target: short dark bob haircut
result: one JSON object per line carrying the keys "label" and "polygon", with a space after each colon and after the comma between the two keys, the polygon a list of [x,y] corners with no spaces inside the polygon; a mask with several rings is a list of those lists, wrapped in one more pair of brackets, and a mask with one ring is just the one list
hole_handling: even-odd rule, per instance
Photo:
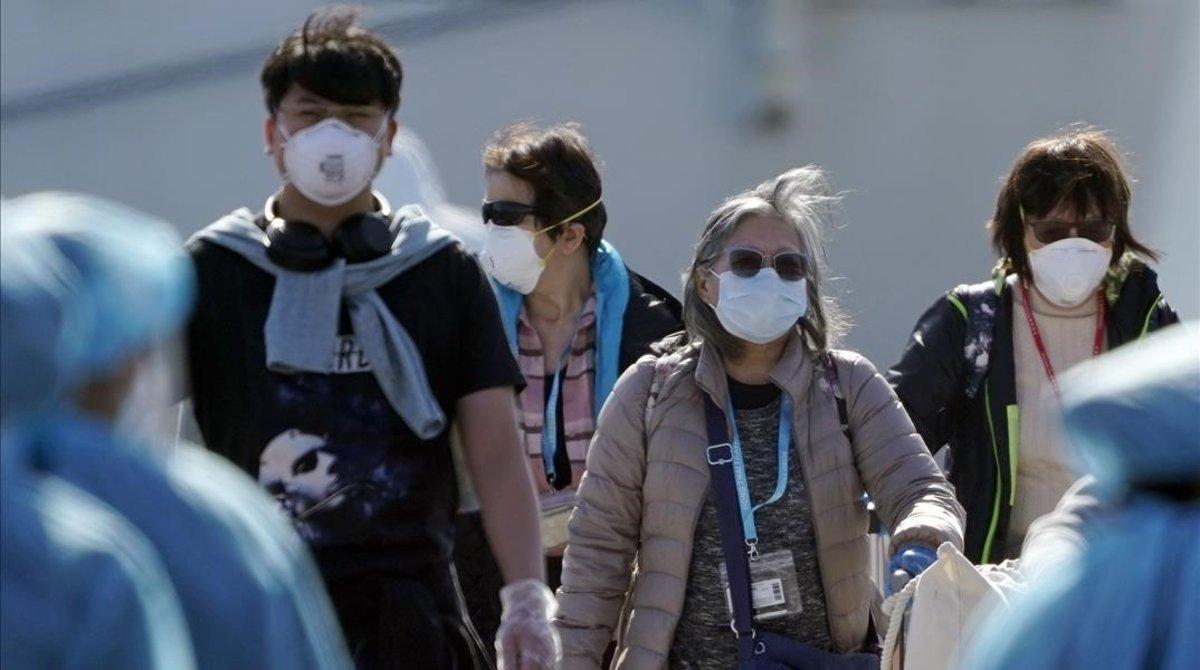
{"label": "short dark bob haircut", "polygon": [[1093,211],[1116,226],[1112,261],[1115,265],[1128,250],[1148,259],[1158,261],[1158,253],[1134,237],[1129,224],[1129,214],[1132,192],[1117,146],[1103,131],[1082,127],[1032,141],[1018,156],[998,195],[995,213],[989,224],[994,250],[1003,258],[1008,258],[1010,269],[1028,280],[1030,273],[1024,239],[1026,220],[1044,217],[1061,205],[1077,216],[1084,216]]}

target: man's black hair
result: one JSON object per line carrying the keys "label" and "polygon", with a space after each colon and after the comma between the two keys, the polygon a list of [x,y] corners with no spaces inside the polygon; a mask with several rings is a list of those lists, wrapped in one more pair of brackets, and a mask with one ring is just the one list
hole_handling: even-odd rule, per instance
{"label": "man's black hair", "polygon": [[392,114],[398,109],[403,75],[401,64],[394,51],[375,33],[357,24],[359,10],[351,7],[336,7],[316,11],[309,15],[302,27],[283,40],[266,60],[260,75],[267,109],[273,117],[277,112],[280,101],[293,84],[335,102],[345,104],[363,104],[382,103]]}

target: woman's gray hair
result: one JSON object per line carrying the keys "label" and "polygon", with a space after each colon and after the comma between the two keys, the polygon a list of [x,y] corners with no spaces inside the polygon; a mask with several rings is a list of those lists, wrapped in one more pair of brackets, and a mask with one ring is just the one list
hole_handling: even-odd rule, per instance
{"label": "woman's gray hair", "polygon": [[714,347],[723,358],[736,360],[741,354],[745,343],[724,329],[711,306],[704,302],[699,295],[698,278],[717,262],[728,238],[743,219],[752,215],[780,218],[794,227],[801,241],[801,248],[810,258],[807,282],[808,312],[798,320],[809,352],[821,355],[834,346],[846,327],[846,320],[832,298],[821,294],[822,279],[827,270],[824,236],[840,197],[832,190],[820,168],[812,165],[793,169],[726,200],[712,212],[697,243],[693,260],[684,277],[683,318],[690,343],[697,344],[703,342]]}

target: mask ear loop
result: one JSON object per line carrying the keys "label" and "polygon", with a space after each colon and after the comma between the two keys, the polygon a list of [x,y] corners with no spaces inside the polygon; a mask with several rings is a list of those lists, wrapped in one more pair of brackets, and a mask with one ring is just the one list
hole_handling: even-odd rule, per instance
{"label": "mask ear loop", "polygon": [[[572,222],[577,218],[597,207],[602,202],[602,197],[598,197],[593,203],[552,225],[534,232],[534,236],[544,233],[564,225]],[[539,258],[542,268],[546,267],[547,261],[559,244],[557,239],[551,249],[544,258]]]}
{"label": "mask ear loop", "polygon": [[378,144],[383,138],[389,126],[389,120],[386,116],[383,120],[379,129],[372,138],[372,141]]}
{"label": "mask ear loop", "polygon": [[598,197],[595,201],[584,208],[567,217],[554,226],[556,226],[571,222],[575,219],[590,211],[601,203],[602,198]]}
{"label": "mask ear loop", "polygon": [[704,268],[704,270],[718,280],[718,285],[716,302],[710,304],[706,302],[704,303],[715,313],[717,305],[720,301],[719,292],[720,294],[721,279],[720,274],[715,271],[711,266]]}
{"label": "mask ear loop", "polygon": [[[999,287],[1003,279],[1006,274],[1006,270],[1001,270],[1002,266],[1006,269],[1012,265],[1012,260],[1006,257],[1002,257],[998,260],[996,268],[992,272],[1000,277],[996,279],[996,286]],[[1028,227],[1024,210],[1023,205],[1018,198],[1018,211],[1022,228],[1022,237],[1027,234],[1026,228]],[[997,294],[1000,289],[996,288]]]}
{"label": "mask ear loop", "polygon": [[371,178],[372,182],[377,177],[390,153],[380,156],[378,155],[381,148],[383,148],[383,139],[389,126],[389,121],[390,117],[385,116],[379,129],[371,140],[376,149],[377,158],[376,165]]}
{"label": "mask ear loop", "polygon": [[[275,118],[275,127],[283,141],[280,147],[282,151],[286,152],[288,146],[293,135],[287,131],[283,123],[277,118]],[[281,157],[279,160],[282,164],[282,178],[283,182],[287,183],[291,181],[288,172],[286,160]],[[266,153],[270,154],[270,148],[268,147]]]}

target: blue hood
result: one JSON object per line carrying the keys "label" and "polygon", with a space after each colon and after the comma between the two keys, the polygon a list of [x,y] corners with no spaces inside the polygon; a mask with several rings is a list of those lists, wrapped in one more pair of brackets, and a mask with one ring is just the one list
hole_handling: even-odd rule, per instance
{"label": "blue hood", "polygon": [[3,202],[0,235],[0,341],[0,405],[7,423],[20,414],[40,412],[53,407],[61,396],[88,380],[107,375],[135,354],[178,331],[190,313],[194,289],[193,268],[170,225],[138,211],[91,196],[52,192],[31,194]]}
{"label": "blue hood", "polygon": [[[630,297],[629,273],[617,250],[606,241],[602,241],[591,261],[591,272],[596,294],[596,336],[594,406],[594,416],[598,416],[601,407],[611,392],[620,373],[619,365],[624,316]],[[492,280],[492,284],[498,299],[502,322],[511,349],[515,356],[517,349],[517,323],[525,295]]]}

